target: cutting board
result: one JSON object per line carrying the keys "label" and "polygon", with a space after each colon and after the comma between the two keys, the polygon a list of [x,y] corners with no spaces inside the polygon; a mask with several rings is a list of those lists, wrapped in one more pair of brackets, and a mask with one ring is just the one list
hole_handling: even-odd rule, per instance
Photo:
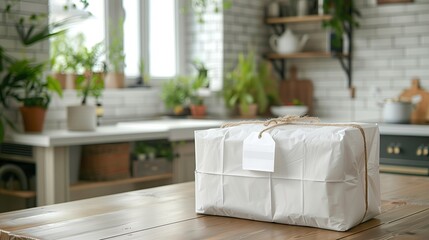
{"label": "cutting board", "polygon": [[292,103],[293,99],[297,99],[304,103],[309,108],[308,115],[313,115],[313,84],[310,80],[304,79],[297,79],[297,69],[295,66],[291,66],[289,74],[289,79],[281,81],[279,89],[280,93],[280,98],[283,104]]}
{"label": "cutting board", "polygon": [[411,123],[417,124],[421,124],[426,122],[429,121],[429,92],[428,92],[424,90],[420,87],[420,80],[417,78],[412,80],[412,83],[410,88],[403,91],[400,96],[400,99],[405,99],[410,100],[413,96],[418,95],[422,96],[421,97],[421,101],[417,104],[412,113],[411,119]]}

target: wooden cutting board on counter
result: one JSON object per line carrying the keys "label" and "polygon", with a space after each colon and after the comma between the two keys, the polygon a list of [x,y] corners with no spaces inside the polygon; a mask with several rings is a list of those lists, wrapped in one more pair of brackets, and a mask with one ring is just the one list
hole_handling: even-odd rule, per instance
{"label": "wooden cutting board on counter", "polygon": [[293,99],[297,99],[304,103],[304,104],[308,106],[308,114],[311,115],[313,114],[313,84],[310,80],[304,79],[297,79],[297,69],[295,66],[291,66],[289,74],[289,79],[282,80],[280,84],[279,90],[280,94],[280,98],[283,104],[287,105],[293,101]]}
{"label": "wooden cutting board on counter", "polygon": [[429,92],[426,91],[421,88],[420,83],[420,79],[416,78],[411,81],[413,82],[412,83],[411,88],[407,89],[404,90],[401,94],[399,98],[408,100],[410,99],[414,96],[419,95],[421,98],[420,102],[416,105],[412,113],[411,119],[411,123],[416,124],[422,124],[428,122],[429,122]]}

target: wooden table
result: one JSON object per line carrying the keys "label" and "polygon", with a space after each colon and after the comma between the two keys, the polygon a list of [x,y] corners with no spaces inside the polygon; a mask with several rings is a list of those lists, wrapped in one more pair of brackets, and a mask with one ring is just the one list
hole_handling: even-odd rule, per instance
{"label": "wooden table", "polygon": [[[19,235],[43,239],[207,239],[336,239],[390,239],[396,237],[403,239],[429,239],[429,177],[424,177],[381,174],[382,192],[382,213],[377,217],[346,232],[338,232],[313,228],[286,225],[223,217],[200,215],[196,214],[194,208],[194,183],[192,182],[130,192],[107,196],[35,208],[0,214],[0,229]],[[9,239],[5,236],[0,236],[0,240]]]}

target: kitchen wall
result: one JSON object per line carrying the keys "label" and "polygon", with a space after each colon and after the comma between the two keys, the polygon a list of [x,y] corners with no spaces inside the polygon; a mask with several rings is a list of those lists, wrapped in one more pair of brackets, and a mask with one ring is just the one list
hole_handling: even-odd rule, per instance
{"label": "kitchen wall", "polygon": [[[395,97],[405,88],[409,86],[411,78],[417,76],[421,78],[422,86],[429,89],[429,1],[415,0],[414,3],[402,4],[376,5],[376,0],[361,0],[356,2],[362,14],[361,25],[354,33],[354,45],[353,84],[357,90],[355,99],[350,99],[346,84],[346,77],[336,59],[312,59],[288,61],[288,65],[295,64],[299,69],[299,78],[311,79],[315,87],[315,112],[318,117],[353,120],[378,119],[381,110],[374,102],[387,97]],[[211,86],[212,90],[219,90],[222,85],[223,75],[234,67],[238,53],[247,51],[251,47],[261,55],[268,51],[268,38],[272,31],[269,26],[264,24],[263,18],[265,7],[269,0],[254,1],[240,0],[233,0],[232,8],[221,14],[208,14],[204,24],[197,24],[191,13],[186,18],[186,36],[187,62],[197,59],[204,61],[210,69],[210,77],[214,80]],[[138,119],[156,115],[162,112],[162,104],[157,89],[128,89],[124,90],[105,90],[103,100],[105,111],[104,123],[111,123],[124,119]],[[65,91],[63,100],[54,99],[47,117],[46,128],[61,128],[65,126],[65,106],[79,102],[75,91]],[[290,24],[290,26],[296,34],[309,33],[310,39],[305,50],[318,50],[326,48],[326,32],[319,23]],[[23,57],[22,47],[16,40],[15,30],[10,22],[4,22],[1,16],[0,21],[0,44],[16,57]],[[26,3],[21,6],[21,13],[26,14],[33,12],[48,12],[48,0],[22,0]],[[226,114],[222,99],[215,92],[206,100],[211,114],[222,115]],[[26,52],[26,56],[41,60],[48,58],[48,44],[45,42],[32,47]],[[14,116],[19,122],[19,114],[14,110]],[[194,71],[188,63],[188,72]],[[1,1],[0,6],[4,8],[5,1]]]}
{"label": "kitchen wall", "polygon": [[[267,41],[269,30],[264,24],[263,19],[265,12],[265,6],[270,0],[249,1],[247,0],[231,0],[232,4],[231,8],[221,13],[208,12],[204,17],[205,23],[198,23],[194,15],[190,14],[187,19],[187,35],[188,63],[195,59],[199,59],[205,62],[209,70],[209,76],[211,80],[210,90],[215,91],[204,101],[208,106],[208,110],[209,114],[217,116],[225,116],[231,113],[226,109],[221,95],[221,91],[225,74],[233,69],[237,62],[238,54],[247,52],[252,49],[259,57],[268,49]],[[194,69],[190,68],[187,72],[192,73]]]}
{"label": "kitchen wall", "polygon": [[[48,59],[49,55],[49,45],[48,41],[41,42],[26,48],[23,47],[18,40],[15,28],[13,24],[13,19],[6,17],[3,11],[8,1],[0,1],[0,44],[3,48],[7,49],[8,54],[14,57],[19,58],[25,57],[40,60]],[[33,13],[39,14],[40,13],[48,13],[48,4],[49,0],[27,0],[23,2],[22,0],[23,4],[19,6],[15,6],[14,9],[19,10],[23,16],[29,16]]]}
{"label": "kitchen wall", "polygon": [[[353,84],[356,88],[356,98],[352,99],[347,88],[347,78],[338,61],[334,58],[294,60],[288,61],[287,66],[296,65],[300,71],[298,77],[312,80],[315,88],[315,116],[325,118],[350,121],[355,120],[376,120],[380,118],[381,110],[380,105],[376,103],[382,99],[398,96],[402,90],[410,86],[411,79],[419,76],[423,87],[429,88],[429,72],[428,68],[429,60],[429,1],[421,0],[415,0],[414,3],[377,5],[375,0],[359,0],[355,2],[363,17],[359,19],[360,27],[354,31]],[[223,12],[223,73],[228,72],[235,65],[238,53],[246,51],[250,45],[261,55],[268,51],[268,36],[274,33],[270,26],[263,24],[264,8],[269,1],[256,1],[234,0],[232,9]],[[291,24],[289,26],[298,35],[309,34],[310,38],[304,50],[308,51],[317,50],[327,50],[327,31],[323,29],[320,22]],[[217,97],[211,97],[208,102],[211,107],[219,110],[222,102]],[[210,44],[200,41],[196,44]],[[206,41],[211,42],[208,37]]]}
{"label": "kitchen wall", "polygon": [[[331,59],[297,60],[289,62],[298,66],[300,78],[312,79],[315,89],[315,107],[316,115],[320,117],[350,120],[366,120],[379,119],[381,110],[375,101],[398,96],[402,90],[409,87],[413,77],[420,77],[422,86],[429,90],[429,1],[421,0],[415,0],[414,3],[377,5],[375,0],[355,1],[363,17],[359,19],[360,27],[354,31],[353,84],[356,88],[356,99],[350,99],[346,84],[346,77],[337,60]],[[295,24],[291,26],[295,33],[299,34],[310,33],[310,44],[306,46],[306,50],[322,49],[326,48],[326,33],[317,22],[307,24]]]}

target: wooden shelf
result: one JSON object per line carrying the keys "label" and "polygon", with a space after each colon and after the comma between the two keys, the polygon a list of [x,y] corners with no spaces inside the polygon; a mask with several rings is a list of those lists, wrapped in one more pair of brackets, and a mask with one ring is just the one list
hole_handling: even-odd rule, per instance
{"label": "wooden shelf", "polygon": [[309,15],[307,16],[285,17],[273,18],[267,18],[266,21],[267,24],[278,24],[297,23],[314,22],[328,20],[332,18],[330,15]]}
{"label": "wooden shelf", "polygon": [[36,197],[36,192],[34,191],[26,191],[12,190],[0,189],[0,195],[4,195],[16,197],[27,199]]}
{"label": "wooden shelf", "polygon": [[267,54],[267,58],[272,60],[285,59],[301,59],[320,58],[330,58],[336,56],[338,56],[343,57],[347,55],[340,54],[342,55],[335,54],[328,52],[297,52],[299,53],[287,54],[283,54],[271,53]]}
{"label": "wooden shelf", "polygon": [[163,180],[167,180],[172,178],[172,173],[165,173],[167,174],[162,174],[151,176],[132,178],[123,179],[110,181],[100,181],[96,182],[92,181],[82,181],[77,183],[70,186],[70,190],[72,191],[76,191],[92,189],[104,187],[115,186],[120,185],[137,183],[148,182]]}

